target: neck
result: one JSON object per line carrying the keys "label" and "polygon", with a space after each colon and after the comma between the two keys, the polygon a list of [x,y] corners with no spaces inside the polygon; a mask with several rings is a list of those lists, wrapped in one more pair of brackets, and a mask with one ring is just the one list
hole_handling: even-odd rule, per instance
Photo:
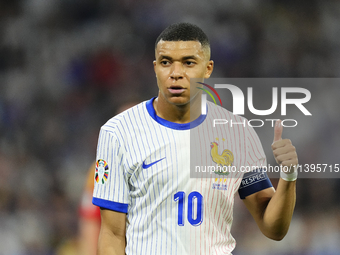
{"label": "neck", "polygon": [[172,104],[165,100],[162,100],[160,93],[153,103],[153,106],[157,115],[158,116],[166,120],[176,123],[182,124],[191,122],[196,119],[201,115],[201,97],[197,95],[197,96],[188,103],[183,105],[178,105]]}

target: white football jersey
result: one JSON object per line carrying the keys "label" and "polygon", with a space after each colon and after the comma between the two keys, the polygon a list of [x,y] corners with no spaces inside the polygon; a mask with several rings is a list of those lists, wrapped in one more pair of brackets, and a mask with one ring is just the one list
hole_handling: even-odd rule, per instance
{"label": "white football jersey", "polygon": [[[93,203],[98,206],[117,211],[127,213],[126,240],[126,254],[140,255],[163,254],[230,254],[235,247],[236,243],[230,232],[233,219],[233,208],[235,192],[239,192],[241,198],[272,186],[266,175],[254,173],[245,177],[240,167],[266,165],[266,158],[259,140],[254,130],[247,125],[244,118],[234,115],[221,107],[208,102],[208,113],[187,124],[172,123],[157,116],[153,107],[153,98],[129,109],[111,119],[101,128],[98,145]],[[204,167],[208,165],[222,166],[232,166],[235,171],[225,175],[218,173],[208,173]],[[213,126],[213,119],[227,119],[229,124]],[[191,159],[199,165],[190,168]],[[196,176],[197,171],[202,171],[202,176]]]}

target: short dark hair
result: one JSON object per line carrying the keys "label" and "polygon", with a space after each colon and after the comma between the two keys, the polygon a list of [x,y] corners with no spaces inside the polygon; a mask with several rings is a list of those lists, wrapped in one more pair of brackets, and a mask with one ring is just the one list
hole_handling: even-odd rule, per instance
{"label": "short dark hair", "polygon": [[160,40],[167,41],[197,41],[201,43],[202,47],[210,47],[209,39],[202,29],[197,26],[193,24],[187,23],[176,23],[167,27],[158,37],[155,43],[155,47],[156,49],[158,43]]}

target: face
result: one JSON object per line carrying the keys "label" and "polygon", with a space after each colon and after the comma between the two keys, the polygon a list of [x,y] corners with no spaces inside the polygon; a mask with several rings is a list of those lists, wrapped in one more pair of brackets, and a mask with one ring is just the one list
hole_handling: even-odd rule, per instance
{"label": "face", "polygon": [[209,78],[213,69],[213,61],[210,60],[210,53],[208,49],[202,47],[200,42],[194,41],[161,41],[157,45],[155,53],[156,60],[153,63],[159,89],[159,95],[158,100],[162,102],[177,105],[184,105],[190,103],[191,100],[196,97],[200,90],[196,88],[190,88],[190,78]]}

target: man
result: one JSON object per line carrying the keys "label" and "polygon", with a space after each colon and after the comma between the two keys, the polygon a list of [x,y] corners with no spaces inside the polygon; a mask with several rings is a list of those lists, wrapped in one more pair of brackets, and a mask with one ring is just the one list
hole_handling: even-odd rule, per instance
{"label": "man", "polygon": [[235,115],[222,108],[209,103],[207,115],[201,115],[201,95],[199,89],[190,87],[190,78],[209,78],[213,70],[214,63],[210,58],[210,47],[208,39],[202,30],[195,25],[180,23],[169,26],[156,40],[154,68],[159,89],[158,97],[142,103],[118,115],[107,122],[101,129],[98,141],[96,178],[93,203],[101,208],[102,221],[98,246],[98,254],[230,254],[235,247],[236,243],[230,232],[234,199],[234,194],[238,191],[246,206],[254,218],[263,234],[275,240],[281,240],[287,233],[295,205],[295,187],[296,173],[293,166],[297,165],[297,155],[290,141],[281,139],[282,127],[279,120],[276,124],[272,149],[277,162],[283,166],[288,166],[289,174],[282,173],[276,192],[265,174],[259,182],[253,183],[241,180],[249,177],[240,172],[226,179],[224,189],[214,189],[215,178],[190,178],[190,132],[195,132],[203,137],[195,147],[198,159],[204,165],[215,163],[211,147],[218,146],[216,138],[220,137],[230,155],[233,166],[239,169],[243,166],[259,166],[256,171],[261,172],[260,166],[266,164],[266,159],[260,142],[254,130],[249,127],[241,128],[225,127],[218,130],[212,129],[212,118],[227,118],[236,122],[242,122],[243,118]]}

